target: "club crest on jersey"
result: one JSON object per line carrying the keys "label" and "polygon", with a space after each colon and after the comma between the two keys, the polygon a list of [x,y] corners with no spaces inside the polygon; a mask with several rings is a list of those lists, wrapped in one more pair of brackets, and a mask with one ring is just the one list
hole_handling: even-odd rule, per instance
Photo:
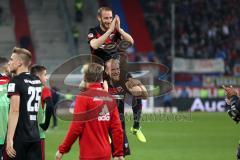
{"label": "club crest on jersey", "polygon": [[89,33],[88,36],[88,38],[93,38],[94,37],[93,33]]}
{"label": "club crest on jersey", "polygon": [[99,121],[110,121],[110,115],[107,105],[106,107],[106,103],[102,109],[103,110],[99,113],[98,120]]}
{"label": "club crest on jersey", "polygon": [[115,35],[116,34],[110,34],[109,38],[112,40],[113,40],[113,39]]}
{"label": "club crest on jersey", "polygon": [[15,84],[13,83],[9,83],[8,86],[8,92],[15,92]]}

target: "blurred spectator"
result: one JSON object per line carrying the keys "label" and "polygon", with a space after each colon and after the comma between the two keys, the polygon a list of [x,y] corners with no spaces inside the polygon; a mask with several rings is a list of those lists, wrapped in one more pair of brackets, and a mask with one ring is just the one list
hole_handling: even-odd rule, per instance
{"label": "blurred spectator", "polygon": [[83,16],[83,10],[82,12],[83,6],[83,0],[75,0],[75,16],[76,22],[82,22]]}
{"label": "blurred spectator", "polygon": [[188,98],[189,96],[189,95],[185,87],[183,87],[180,95],[181,98]]}
{"label": "blurred spectator", "polygon": [[3,22],[2,23],[3,19],[3,15],[2,17],[3,11],[3,10],[1,6],[0,7],[0,26]]}
{"label": "blurred spectator", "polygon": [[169,94],[164,95],[163,101],[165,109],[166,107],[170,107],[171,109],[172,105],[172,97],[171,93],[167,93]]}
{"label": "blurred spectator", "polygon": [[78,49],[79,43],[79,38],[80,34],[78,29],[75,25],[72,30],[73,40],[74,38],[74,44],[77,49]]}

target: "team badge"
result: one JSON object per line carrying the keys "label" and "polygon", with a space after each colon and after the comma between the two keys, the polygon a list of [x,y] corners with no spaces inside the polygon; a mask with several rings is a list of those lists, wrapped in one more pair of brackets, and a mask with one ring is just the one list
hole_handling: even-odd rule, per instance
{"label": "team badge", "polygon": [[113,40],[113,39],[115,35],[116,34],[110,34],[109,38],[112,40]]}
{"label": "team badge", "polygon": [[88,36],[88,38],[93,38],[94,37],[93,33],[89,33]]}
{"label": "team badge", "polygon": [[8,92],[15,92],[15,84],[13,83],[9,83],[8,88]]}

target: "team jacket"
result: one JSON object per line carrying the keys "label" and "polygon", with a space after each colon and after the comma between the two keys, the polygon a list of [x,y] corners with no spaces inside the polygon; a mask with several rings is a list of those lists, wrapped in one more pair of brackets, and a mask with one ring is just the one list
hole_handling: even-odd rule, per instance
{"label": "team jacket", "polygon": [[[92,160],[110,160],[111,154],[111,148],[109,140],[109,132],[113,133],[112,139],[115,149],[113,156],[123,156],[123,150],[122,148],[123,144],[123,132],[116,104],[114,98],[106,92],[101,91],[101,84],[95,83],[91,84],[87,90],[76,97],[73,120],[70,125],[67,135],[62,143],[59,147],[59,152],[63,154],[68,152],[76,139],[79,138],[80,152],[80,159],[83,160],[91,159]],[[107,102],[111,100],[113,102]]]}
{"label": "team jacket", "polygon": [[4,144],[7,131],[8,118],[9,104],[9,98],[7,96],[7,86],[10,79],[5,75],[0,74],[0,145]]}

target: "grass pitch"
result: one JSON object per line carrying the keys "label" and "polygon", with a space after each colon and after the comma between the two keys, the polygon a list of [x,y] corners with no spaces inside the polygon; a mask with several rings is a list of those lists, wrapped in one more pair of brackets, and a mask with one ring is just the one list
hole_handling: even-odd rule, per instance
{"label": "grass pitch", "polygon": [[[204,113],[178,113],[174,115],[173,114],[151,115],[144,115],[141,124],[143,133],[144,133],[147,139],[147,143],[142,143],[138,142],[135,136],[130,133],[130,128],[132,124],[132,118],[127,116],[126,121],[127,119],[126,127],[130,144],[132,155],[126,157],[126,160],[204,160],[229,160],[236,159],[236,150],[240,136],[240,126],[236,124],[230,119],[226,113]],[[55,154],[58,146],[62,141],[68,129],[69,122],[66,122],[59,120],[57,129],[49,129],[46,135],[46,160],[54,159]],[[77,160],[79,155],[78,143],[75,143],[71,150],[68,154],[64,155],[63,160]]]}

